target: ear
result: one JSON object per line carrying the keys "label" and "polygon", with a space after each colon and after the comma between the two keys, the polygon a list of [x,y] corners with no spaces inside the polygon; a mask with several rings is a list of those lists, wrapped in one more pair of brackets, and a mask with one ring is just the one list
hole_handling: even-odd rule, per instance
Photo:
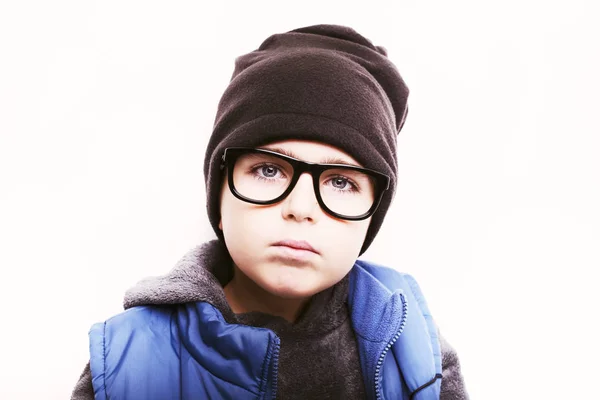
{"label": "ear", "polygon": [[220,219],[219,224],[218,226],[221,231],[223,230],[222,223],[222,219]]}

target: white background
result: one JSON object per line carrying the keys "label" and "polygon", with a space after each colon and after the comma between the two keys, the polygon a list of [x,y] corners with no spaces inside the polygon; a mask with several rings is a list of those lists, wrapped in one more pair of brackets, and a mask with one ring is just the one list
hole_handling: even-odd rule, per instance
{"label": "white background", "polygon": [[473,399],[539,399],[600,398],[596,384],[599,354],[597,270],[600,266],[600,146],[598,117],[600,85],[598,8],[593,1],[406,1],[386,2],[307,1],[301,2],[3,1],[0,6],[0,390],[0,399],[67,399],[88,358],[87,334],[90,326],[120,311],[124,291],[143,277],[166,273],[189,248],[214,237],[205,214],[203,159],[219,99],[232,74],[235,57],[254,50],[270,35],[321,22],[348,25],[386,49],[411,89],[409,117],[399,139],[399,189],[384,226],[364,258],[411,273],[418,279],[444,335],[458,349],[467,386]]}

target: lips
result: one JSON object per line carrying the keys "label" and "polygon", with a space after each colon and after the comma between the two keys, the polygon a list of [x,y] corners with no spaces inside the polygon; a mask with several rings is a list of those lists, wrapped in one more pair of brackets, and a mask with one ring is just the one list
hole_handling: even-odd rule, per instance
{"label": "lips", "polygon": [[272,244],[275,246],[284,246],[300,250],[307,250],[317,254],[319,254],[319,252],[312,246],[308,242],[304,241],[290,240],[283,240]]}

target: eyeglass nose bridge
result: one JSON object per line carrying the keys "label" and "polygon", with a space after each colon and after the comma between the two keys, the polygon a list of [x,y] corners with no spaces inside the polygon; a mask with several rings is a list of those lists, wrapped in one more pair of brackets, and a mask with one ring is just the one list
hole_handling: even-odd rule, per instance
{"label": "eyeglass nose bridge", "polygon": [[300,160],[290,160],[293,170],[293,174],[292,179],[288,187],[285,191],[281,198],[282,200],[288,197],[294,189],[302,174],[306,172],[312,177],[314,194],[318,203],[322,203],[322,200],[319,188],[319,182],[320,176],[324,170],[329,167],[315,163],[307,162]]}

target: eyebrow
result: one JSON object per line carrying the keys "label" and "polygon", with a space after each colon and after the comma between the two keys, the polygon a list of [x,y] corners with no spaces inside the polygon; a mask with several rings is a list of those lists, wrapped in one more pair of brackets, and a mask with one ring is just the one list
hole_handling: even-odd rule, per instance
{"label": "eyebrow", "polygon": [[[362,167],[362,166],[353,162],[337,157],[333,157],[329,156],[321,160],[320,163],[325,164],[340,164],[353,166]],[[262,149],[276,152],[293,158],[300,159],[302,158],[298,156],[291,151],[283,148],[278,147],[274,147],[270,148],[262,147]]]}

